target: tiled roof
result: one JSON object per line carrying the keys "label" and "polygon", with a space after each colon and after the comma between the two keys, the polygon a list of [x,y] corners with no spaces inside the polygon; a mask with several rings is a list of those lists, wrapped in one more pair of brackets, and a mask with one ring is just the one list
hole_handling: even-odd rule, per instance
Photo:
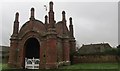
{"label": "tiled roof", "polygon": [[98,44],[94,44],[82,45],[82,47],[78,50],[82,53],[89,53],[102,52],[106,49],[111,48],[113,48],[107,43],[102,43]]}

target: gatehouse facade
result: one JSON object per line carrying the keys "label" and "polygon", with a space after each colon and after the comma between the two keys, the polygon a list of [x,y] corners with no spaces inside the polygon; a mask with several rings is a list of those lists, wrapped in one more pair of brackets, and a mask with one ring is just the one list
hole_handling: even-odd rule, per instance
{"label": "gatehouse facade", "polygon": [[75,51],[75,46],[76,44],[74,36],[74,31],[73,26],[72,19],[70,16],[69,21],[69,28],[66,26],[67,22],[65,15],[65,11],[62,11],[62,20],[58,22],[56,22],[54,17],[53,2],[50,2],[49,4],[49,8],[48,17],[46,14],[45,18],[45,22],[43,22],[39,20],[35,19],[34,12],[35,12],[34,8],[31,8],[31,12],[29,21],[28,21],[24,24],[23,25],[19,31],[19,13],[17,12],[15,16],[15,19],[13,27],[13,32],[10,39],[10,48],[8,65],[11,67],[15,68],[28,69],[41,69],[45,68],[46,69],[57,68],[62,65],[70,65],[70,54]]}

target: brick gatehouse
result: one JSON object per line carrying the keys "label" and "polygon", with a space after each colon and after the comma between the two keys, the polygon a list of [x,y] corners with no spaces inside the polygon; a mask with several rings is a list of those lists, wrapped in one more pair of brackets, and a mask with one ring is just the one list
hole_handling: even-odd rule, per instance
{"label": "brick gatehouse", "polygon": [[39,20],[35,19],[34,12],[34,8],[31,8],[31,12],[29,21],[28,21],[24,24],[23,25],[19,31],[19,13],[17,12],[15,16],[15,19],[13,27],[13,32],[10,39],[10,48],[8,64],[11,67],[16,68],[20,68],[24,69],[25,67],[25,60],[26,58],[30,59],[34,58],[35,59],[39,59],[39,68],[57,68],[61,65],[70,65],[70,53],[74,51],[75,51],[75,46],[76,44],[74,36],[73,29],[72,19],[70,16],[69,20],[70,24],[69,25],[69,30],[68,27],[66,25],[65,11],[62,11],[62,20],[58,22],[55,21],[54,16],[53,6],[53,2],[50,2],[49,4],[49,8],[48,17],[46,14],[45,18],[45,22],[43,22]]}

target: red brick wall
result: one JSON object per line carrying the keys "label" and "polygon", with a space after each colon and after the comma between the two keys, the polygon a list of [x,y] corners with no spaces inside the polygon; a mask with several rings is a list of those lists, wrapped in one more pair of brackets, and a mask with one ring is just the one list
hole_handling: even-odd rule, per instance
{"label": "red brick wall", "polygon": [[70,61],[70,56],[69,58],[70,52],[69,43],[68,39],[64,39],[63,42],[63,57],[64,61]]}
{"label": "red brick wall", "polygon": [[100,63],[113,62],[117,62],[117,56],[113,55],[84,55],[82,56],[74,56],[73,58],[73,62],[74,64],[81,63]]}

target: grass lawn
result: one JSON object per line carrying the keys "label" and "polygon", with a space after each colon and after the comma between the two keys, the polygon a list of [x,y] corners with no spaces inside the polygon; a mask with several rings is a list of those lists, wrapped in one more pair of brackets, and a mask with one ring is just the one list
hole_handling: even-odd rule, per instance
{"label": "grass lawn", "polygon": [[79,63],[81,64],[77,64],[68,66],[63,66],[59,68],[61,69],[118,69],[118,63]]}
{"label": "grass lawn", "polygon": [[0,62],[0,71],[2,68],[2,64]]}
{"label": "grass lawn", "polygon": [[[62,71],[118,71],[117,69],[119,68],[119,66],[118,63],[80,63],[80,64],[69,65],[69,66],[61,66],[61,67],[59,67],[59,69],[56,70],[34,70],[34,71],[61,71],[62,68]],[[7,64],[0,64],[0,71],[1,69],[4,69],[4,71],[7,71],[6,69],[9,69],[9,67],[7,67]],[[29,71],[31,71],[30,69]],[[108,69],[108,70],[105,70]],[[25,70],[28,71],[28,70]],[[14,71],[16,71],[14,70]],[[13,71],[13,70],[12,70]],[[33,71],[33,70],[32,70]],[[119,71],[120,71],[120,70]]]}
{"label": "grass lawn", "polygon": [[0,70],[4,69],[8,69],[10,68],[6,65],[8,64],[2,64],[1,62],[0,66]]}

